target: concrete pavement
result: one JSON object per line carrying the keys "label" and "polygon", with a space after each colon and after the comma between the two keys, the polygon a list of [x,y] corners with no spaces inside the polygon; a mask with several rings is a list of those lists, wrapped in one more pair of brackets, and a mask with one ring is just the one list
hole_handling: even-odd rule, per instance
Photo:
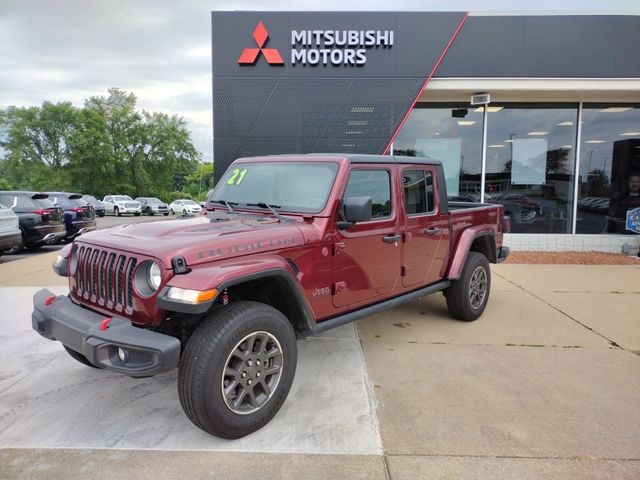
{"label": "concrete pavement", "polygon": [[0,303],[3,310],[0,361],[0,478],[86,478],[87,471],[99,478],[174,478],[186,474],[194,478],[247,478],[255,476],[258,467],[263,478],[524,478],[640,478],[640,357],[632,352],[640,350],[640,266],[493,265],[492,299],[483,317],[469,324],[449,318],[442,295],[437,294],[359,321],[356,334],[351,326],[299,343],[299,364],[293,391],[278,416],[260,432],[231,443],[203,435],[181,414],[172,374],[137,381],[74,364],[58,346],[29,331],[29,298],[34,286],[65,284],[46,272],[53,257],[32,262],[24,260],[0,266]]}

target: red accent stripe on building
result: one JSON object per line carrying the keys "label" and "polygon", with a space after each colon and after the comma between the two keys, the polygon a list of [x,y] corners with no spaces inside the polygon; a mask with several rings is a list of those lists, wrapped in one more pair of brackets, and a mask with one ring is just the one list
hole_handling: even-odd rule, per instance
{"label": "red accent stripe on building", "polygon": [[433,68],[423,84],[411,105],[384,150],[382,154],[387,154],[392,143],[393,143],[399,132],[407,120],[422,93],[426,88],[428,84],[437,70],[441,62],[463,26],[469,16],[469,12],[465,12],[465,14],[461,20],[457,27]]}

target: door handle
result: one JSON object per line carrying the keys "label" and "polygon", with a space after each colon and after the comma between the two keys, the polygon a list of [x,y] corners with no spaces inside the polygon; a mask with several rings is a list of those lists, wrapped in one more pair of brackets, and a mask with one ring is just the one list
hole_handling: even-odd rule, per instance
{"label": "door handle", "polygon": [[430,227],[426,229],[425,228],[424,233],[427,235],[432,236],[437,235],[441,233],[441,229],[436,227]]}
{"label": "door handle", "polygon": [[385,243],[393,243],[398,241],[401,239],[401,235],[397,234],[392,234],[394,235],[388,235],[382,238]]}

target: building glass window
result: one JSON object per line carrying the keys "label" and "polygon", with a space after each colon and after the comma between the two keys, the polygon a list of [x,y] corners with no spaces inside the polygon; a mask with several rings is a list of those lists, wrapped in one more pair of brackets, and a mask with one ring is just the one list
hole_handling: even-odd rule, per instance
{"label": "building glass window", "polygon": [[631,233],[625,230],[626,211],[640,207],[640,105],[624,104],[583,104],[581,142],[578,187],[578,208],[576,226],[576,233],[587,234],[612,233],[618,234]]}
{"label": "building glass window", "polygon": [[393,148],[394,155],[429,157],[442,161],[446,179],[448,195],[450,199],[480,202],[480,181],[482,157],[483,108],[460,103],[423,103],[417,105],[412,111],[405,124],[394,141]]}
{"label": "building glass window", "polygon": [[528,104],[491,104],[488,111],[486,157],[485,202],[500,203],[512,220],[512,233],[571,233],[573,204],[575,152],[578,104]]}

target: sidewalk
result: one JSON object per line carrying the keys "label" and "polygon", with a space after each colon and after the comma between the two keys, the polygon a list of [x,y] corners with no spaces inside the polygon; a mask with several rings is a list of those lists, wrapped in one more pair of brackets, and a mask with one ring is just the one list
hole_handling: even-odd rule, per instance
{"label": "sidewalk", "polygon": [[0,478],[86,478],[90,471],[92,478],[224,478],[307,479],[536,478],[640,478],[640,355],[640,281],[639,266],[504,265],[494,266],[491,299],[483,318],[469,324],[449,318],[443,296],[437,294],[358,321],[356,338],[352,327],[299,343],[299,368],[290,397],[278,416],[262,430],[237,442],[218,441],[198,432],[181,413],[171,374],[139,381],[74,365],[60,347],[31,333],[28,300],[35,286],[64,286],[65,282],[47,272],[53,258],[38,257],[0,266],[0,301],[4,310],[0,375]]}

